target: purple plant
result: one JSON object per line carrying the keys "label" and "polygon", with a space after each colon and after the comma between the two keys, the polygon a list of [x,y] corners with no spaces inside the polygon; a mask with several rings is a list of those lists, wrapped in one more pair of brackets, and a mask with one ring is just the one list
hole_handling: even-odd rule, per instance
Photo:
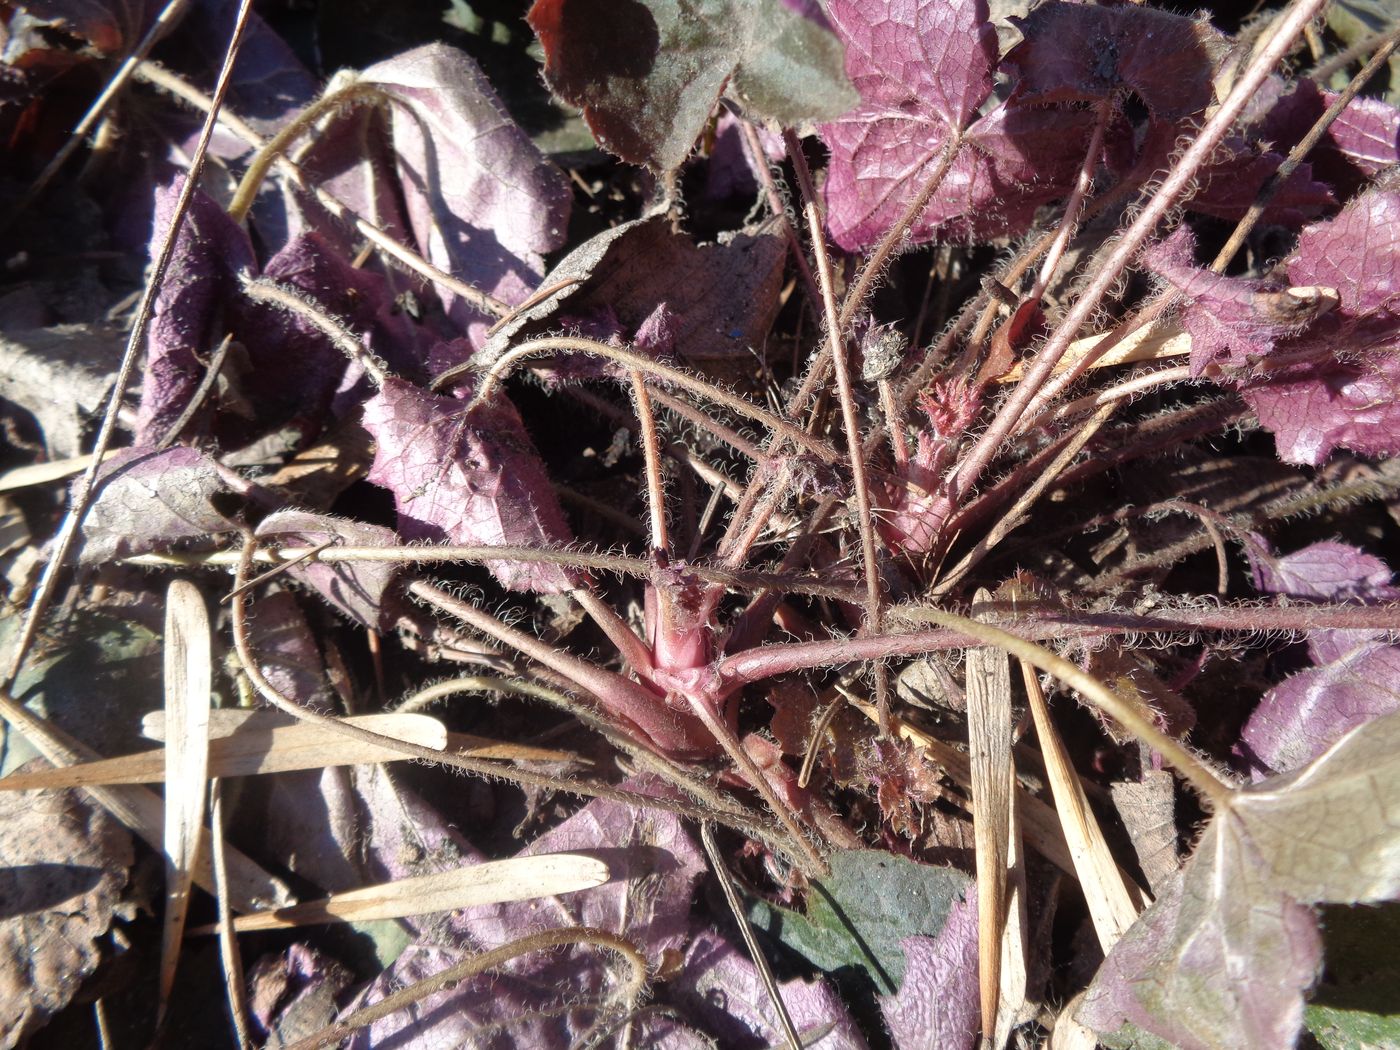
{"label": "purple plant", "polygon": [[[279,774],[267,841],[298,846],[284,865],[324,893],[485,865],[524,789],[522,858],[581,855],[606,866],[607,884],[510,904],[445,905],[410,915],[379,973],[348,974],[328,944],[301,941],[252,968],[251,1025],[286,1041],[295,1019],[319,1012],[318,1033],[294,1045],[1003,1045],[1083,1026],[1108,1046],[1275,1047],[1322,1034],[1306,1000],[1318,988],[1325,948],[1316,908],[1396,898],[1393,522],[1400,450],[1400,111],[1375,77],[1400,39],[1392,28],[1344,53],[1334,70],[1306,70],[1312,48],[1348,46],[1309,0],[1232,29],[1136,4],[1046,2],[996,19],[984,0],[720,3],[707,15],[657,1],[536,0],[527,16],[555,100],[391,19],[381,31],[418,46],[339,74],[318,94],[277,24],[252,20],[211,97],[200,74],[175,72],[181,49],[232,31],[234,6],[213,0],[167,31],[152,11],[19,5],[8,23],[0,124],[50,196],[66,155],[37,133],[37,116],[74,107],[104,56],[130,53],[140,88],[106,117],[92,161],[124,175],[84,187],[105,243],[130,246],[134,215],[151,214],[151,280],[89,466],[8,655],[1,712],[58,766],[104,750],[101,724],[55,729],[26,711],[59,688],[35,643],[60,579],[71,563],[98,583],[75,606],[140,619],[154,583],[131,565],[234,570],[226,688],[332,734],[350,750],[453,766],[481,778],[450,792],[376,771]],[[53,374],[43,349],[107,323],[38,280],[0,295],[0,330],[18,378]],[[446,749],[341,717],[402,690],[400,715],[462,692],[525,699],[465,714],[447,703]],[[1045,872],[1059,868],[1080,886],[1088,916],[1055,957],[1048,932],[1062,928]],[[43,426],[57,418],[42,379],[0,380],[0,394]],[[524,128],[532,103],[598,146],[554,152]],[[27,252],[56,254],[20,209],[5,233]],[[238,900],[252,906],[259,862],[236,854]],[[708,866],[725,919],[694,905]],[[1072,693],[1091,715],[1056,710],[1047,692]],[[119,410],[130,373],[139,375],[135,413]],[[117,426],[134,446],[104,461]],[[63,1005],[23,1006],[23,1027]]]}

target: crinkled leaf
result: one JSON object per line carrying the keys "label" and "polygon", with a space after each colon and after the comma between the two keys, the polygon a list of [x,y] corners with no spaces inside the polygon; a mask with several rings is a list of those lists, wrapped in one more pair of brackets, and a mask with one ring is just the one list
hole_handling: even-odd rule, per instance
{"label": "crinkled leaf", "polygon": [[179,446],[160,451],[140,447],[123,450],[102,466],[94,485],[94,500],[82,523],[82,545],[77,556],[82,564],[99,564],[116,558],[167,548],[179,541],[210,536],[237,527],[228,514],[238,503],[212,459],[196,449]]}
{"label": "crinkled leaf", "polygon": [[912,5],[850,2],[833,3],[832,18],[847,47],[846,66],[862,97],[860,106],[820,129],[832,154],[825,191],[831,235],[847,251],[869,247],[890,229],[940,165],[945,149],[960,132],[966,137],[937,193],[909,231],[915,243],[939,234],[986,235],[1024,227],[1037,204],[1059,195],[1081,159],[1089,125],[1087,113],[1040,107],[1002,106],[973,123],[973,118],[991,91],[997,43],[983,0],[926,0]]}
{"label": "crinkled leaf", "polygon": [[[287,567],[289,575],[315,591],[350,618],[371,629],[384,630],[392,626],[397,611],[388,597],[400,568],[388,562],[322,562],[312,560]],[[302,511],[285,510],[272,513],[260,523],[256,531],[260,539],[273,541],[285,546],[317,546],[332,541],[341,546],[387,547],[397,545],[399,540],[390,529]]]}
{"label": "crinkled leaf", "polygon": [[[1273,885],[1304,902],[1366,903],[1394,899],[1400,891],[1400,740],[1400,713],[1389,713],[1355,729],[1306,766],[1286,776],[1273,778],[1242,790],[1229,816],[1237,825],[1235,846],[1241,851],[1240,863],[1260,863]],[[1256,851],[1257,862],[1245,851]]]}
{"label": "crinkled leaf", "polygon": [[977,973],[977,909],[974,896],[953,903],[944,926],[937,937],[912,936],[900,942],[906,958],[904,979],[897,994],[879,999],[884,1021],[897,1050],[920,1050],[931,1047],[954,1049],[974,1047],[980,1026]]}
{"label": "crinkled leaf", "polygon": [[737,234],[722,244],[696,245],[686,235],[673,232],[665,219],[652,219],[626,223],[593,237],[563,259],[542,282],[545,287],[578,280],[497,332],[481,353],[490,361],[517,342],[558,327],[563,319],[594,316],[605,310],[625,338],[641,342],[651,334],[650,352],[656,352],[657,304],[665,307],[672,333],[667,350],[692,361],[749,355],[749,348],[763,345],[778,309],[787,244],[770,225],[756,232]]}
{"label": "crinkled leaf", "polygon": [[556,94],[580,109],[599,143],[625,160],[671,171],[684,162],[726,86],[751,115],[788,125],[835,117],[855,104],[855,96],[842,74],[841,45],[820,17],[808,17],[782,0],[703,0],[695,5],[663,0],[536,0],[527,17],[545,49],[545,77]]}
{"label": "crinkled leaf", "polygon": [[94,802],[73,791],[11,794],[0,800],[0,962],[0,1039],[6,1047],[17,1046],[67,1003],[103,959],[102,939],[110,925],[134,857],[130,834]]}
{"label": "crinkled leaf", "polygon": [[[598,798],[517,854],[523,856],[580,850],[601,851],[618,875],[607,885],[567,896],[568,914],[578,923],[611,929],[627,937],[650,957],[683,944],[687,934],[692,895],[707,865],[678,817],[663,810],[644,810]],[[479,944],[503,943],[530,930],[537,920],[538,906],[528,901],[474,909],[465,913],[457,927]]]}
{"label": "crinkled leaf", "polygon": [[[570,534],[544,468],[514,408],[502,396],[467,413],[461,403],[392,378],[366,403],[364,423],[378,442],[369,480],[391,490],[399,516],[399,531],[406,540],[443,539],[454,544],[553,546],[569,542]],[[571,587],[563,569],[541,564],[496,560],[486,565],[504,587],[551,593]]]}
{"label": "crinkled leaf", "polygon": [[957,869],[927,865],[880,850],[841,851],[830,856],[831,876],[811,882],[806,915],[760,902],[752,906],[750,917],[756,926],[766,930],[825,972],[853,966],[865,971],[882,992],[893,995],[905,977],[905,956],[900,942],[911,936],[938,937],[954,905],[966,895],[971,881]]}
{"label": "crinkled leaf", "polygon": [[1228,1046],[1269,1048],[1293,1044],[1301,1027],[1304,994],[1316,978],[1321,958],[1321,944],[1309,903],[1365,903],[1393,899],[1400,890],[1400,713],[1393,712],[1358,727],[1302,769],[1238,790],[1229,806],[1211,821],[1193,858],[1185,866],[1180,887],[1163,894],[1113,949],[1090,989],[1078,1017],[1103,1033],[1121,1033],[1126,1022],[1184,1048]]}
{"label": "crinkled leaf", "polygon": [[[446,45],[430,44],[367,68],[359,79],[381,85],[395,100],[391,120],[395,162],[410,226],[420,249],[432,263],[478,288],[514,303],[534,288],[543,269],[542,255],[563,245],[571,200],[566,176],[541,154],[509,116],[472,58]],[[482,327],[482,315],[461,299],[448,295],[443,298],[451,320],[463,329],[473,322]]]}
{"label": "crinkled leaf", "polygon": [[1243,393],[1264,428],[1274,433],[1278,454],[1284,462],[1318,465],[1340,446],[1368,456],[1385,456],[1400,451],[1400,359],[1392,354],[1381,354],[1362,366],[1331,364],[1304,369],[1295,378],[1279,379],[1247,388]]}
{"label": "crinkled leaf", "polygon": [[1126,89],[1137,94],[1159,120],[1176,121],[1201,112],[1212,100],[1214,71],[1229,47],[1226,38],[1206,22],[1138,5],[1103,6],[1051,0],[1036,7],[1025,19],[1013,19],[1026,39],[1009,53],[1005,62],[1020,74],[1015,88],[1020,97],[1041,102],[1098,101]]}
{"label": "crinkled leaf", "polygon": [[1219,820],[1211,825],[1179,882],[1168,887],[1116,944],[1095,977],[1075,1017],[1095,1030],[1105,1045],[1202,1050],[1270,1050],[1293,1045],[1301,1028],[1304,995],[1316,978],[1321,962],[1321,945],[1312,911],[1271,886],[1266,878],[1246,865],[1239,871],[1222,854],[1230,845],[1222,842]]}

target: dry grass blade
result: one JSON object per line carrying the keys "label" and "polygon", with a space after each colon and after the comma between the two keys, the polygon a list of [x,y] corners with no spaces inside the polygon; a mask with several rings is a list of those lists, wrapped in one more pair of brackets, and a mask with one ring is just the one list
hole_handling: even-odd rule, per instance
{"label": "dry grass blade", "polygon": [[203,599],[195,585],[179,579],[171,582],[167,592],[164,650],[164,683],[166,722],[173,736],[165,751],[167,790],[165,812],[166,897],[159,982],[159,1016],[163,1017],[173,984],[191,893],[196,856],[200,847],[206,796],[209,747],[208,724],[213,673],[209,622]]}
{"label": "dry grass blade", "polygon": [[[87,470],[93,459],[89,453],[71,458],[21,466],[0,473],[0,492],[13,491],[66,479]],[[109,450],[104,458],[115,456],[119,450]]]}
{"label": "dry grass blade", "polygon": [[[1002,946],[1007,918],[1009,857],[1013,825],[1011,808],[1015,774],[1012,759],[1012,721],[1009,662],[1005,653],[987,648],[968,649],[966,663],[967,716],[971,756],[971,787],[978,898],[979,979],[983,1040],[992,1039],[998,1031],[998,1012],[1001,993]],[[988,603],[992,595],[979,589],[975,601]]]}
{"label": "dry grass blade", "polygon": [[[1094,369],[1188,355],[1192,348],[1191,336],[1179,329],[1168,326],[1141,328],[1124,338],[1087,366]],[[1062,374],[1077,366],[1086,359],[1091,358],[1096,348],[1110,337],[1111,332],[1081,338],[1072,342],[1054,369],[1052,374]],[[1026,363],[1022,361],[992,381],[999,383],[1017,382],[1025,375]]]}
{"label": "dry grass blade", "polygon": [[249,1050],[254,1044],[251,1034],[252,1026],[244,989],[243,967],[237,939],[232,932],[233,917],[226,891],[227,875],[224,852],[224,826],[221,785],[217,778],[210,781],[211,817],[211,859],[216,885],[215,894],[220,926],[219,953],[235,1040],[240,1050]]}
{"label": "dry grass blade", "polygon": [[1101,947],[1106,954],[1136,919],[1138,912],[1128,885],[1119,872],[1078,778],[1052,722],[1045,696],[1033,667],[1021,661],[1021,669],[1050,786],[1064,833]]}
{"label": "dry grass blade", "polygon": [[1004,927],[1001,942],[1001,966],[997,1028],[990,1045],[997,1048],[1007,1046],[1012,1028],[1032,1018],[1033,1012],[1028,1009],[1029,972],[1027,967],[1028,931],[1027,898],[1027,881],[1024,851],[1020,833],[1017,799],[1014,791],[1009,798],[1010,806],[1007,847],[1007,886]]}
{"label": "dry grass blade", "polygon": [[[405,760],[413,756],[357,738],[349,739],[327,727],[311,723],[291,723],[278,712],[240,710],[211,711],[209,775],[220,777],[246,776]],[[442,751],[450,750],[474,758],[525,761],[569,761],[573,756],[563,751],[497,742],[472,735],[447,732],[439,720],[427,715],[395,712],[351,717],[341,720],[387,737]],[[0,790],[26,790],[160,782],[165,778],[164,750],[151,751],[0,779]],[[142,732],[156,741],[168,739],[164,717],[158,712],[147,716]]]}
{"label": "dry grass blade", "polygon": [[1054,1026],[1045,1050],[1094,1050],[1098,1045],[1097,1035],[1094,1031],[1076,1021],[1073,1015],[1082,1001],[1082,992],[1067,1003],[1056,1017]]}
{"label": "dry grass blade", "polygon": [[[316,924],[394,919],[484,905],[552,896],[595,888],[612,880],[613,872],[604,860],[583,852],[548,854],[485,862],[457,869],[362,888],[286,908],[234,918],[234,932],[275,929]],[[206,927],[197,932],[216,932],[218,927]]]}

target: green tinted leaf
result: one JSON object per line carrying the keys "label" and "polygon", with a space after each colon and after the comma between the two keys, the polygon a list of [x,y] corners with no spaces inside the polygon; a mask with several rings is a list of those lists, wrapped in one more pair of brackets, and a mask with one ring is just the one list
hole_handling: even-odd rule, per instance
{"label": "green tinted leaf", "polygon": [[751,910],[750,919],[819,968],[829,972],[853,967],[869,974],[875,985],[888,995],[897,991],[904,977],[905,957],[899,941],[913,935],[937,936],[946,921],[952,904],[968,891],[973,882],[957,869],[927,865],[878,850],[841,852],[830,857],[831,873],[826,880],[813,880],[809,891],[807,915],[758,902]]}

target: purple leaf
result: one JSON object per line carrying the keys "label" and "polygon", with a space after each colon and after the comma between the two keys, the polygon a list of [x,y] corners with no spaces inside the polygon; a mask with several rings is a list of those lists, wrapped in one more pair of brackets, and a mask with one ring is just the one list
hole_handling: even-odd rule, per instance
{"label": "purple leaf", "polygon": [[700,12],[657,0],[536,0],[527,16],[545,51],[545,77],[555,94],[580,109],[599,143],[625,160],[671,171],[684,162],[726,86],[751,115],[787,125],[835,117],[856,101],[841,73],[841,47],[821,17],[810,17],[781,0],[724,0]]}
{"label": "purple leaf", "polygon": [[1243,730],[1242,739],[1252,758],[1260,761],[1276,772],[1289,772],[1313,760],[1352,729],[1400,707],[1400,648],[1376,642],[1361,645],[1327,665],[1296,673],[1265,694]]}
{"label": "purple leaf", "polygon": [[[254,12],[243,34],[227,103],[258,132],[268,137],[278,131],[300,108],[315,99],[319,85],[288,44]],[[208,78],[219,68],[238,8],[237,0],[204,0],[193,5],[179,35],[180,48],[166,48],[164,54],[197,77]],[[239,155],[249,147],[239,139]]]}
{"label": "purple leaf", "polygon": [[847,47],[846,70],[861,93],[861,106],[820,129],[832,154],[825,191],[831,235],[842,248],[852,252],[872,245],[889,230],[932,175],[953,138],[965,132],[966,146],[960,149],[937,193],[909,231],[916,243],[940,234],[987,235],[1025,227],[1036,205],[1060,195],[1082,157],[1091,115],[1067,110],[1006,105],[970,123],[991,90],[997,43],[984,0],[924,0],[912,6],[844,1],[831,5],[832,18]]}
{"label": "purple leaf", "polygon": [[[669,995],[700,1030],[718,1041],[717,1045],[736,1048],[761,1048],[785,1044],[772,1003],[753,963],[725,940],[709,930],[700,932],[687,947],[683,972],[673,982]],[[863,1050],[867,1045],[841,1001],[824,981],[795,979],[779,983],[780,994],[804,1045],[816,1050]]]}
{"label": "purple leaf", "polygon": [[215,463],[201,451],[177,446],[160,452],[140,447],[121,451],[102,466],[94,484],[95,499],[82,524],[83,544],[78,556],[80,564],[99,564],[130,555],[169,548],[180,541],[208,536],[237,527],[215,501],[227,501],[226,508],[237,505],[232,492]]}
{"label": "purple leaf", "polygon": [[[1262,591],[1307,600],[1346,602],[1388,602],[1400,600],[1400,589],[1391,585],[1392,572],[1383,561],[1357,548],[1334,542],[1322,542],[1278,558],[1263,538],[1251,533],[1245,547],[1251,566],[1256,587]],[[1364,630],[1316,630],[1308,633],[1308,643],[1313,662],[1320,665],[1334,661],[1384,633]]]}
{"label": "purple leaf", "polygon": [[[308,434],[319,431],[348,364],[343,353],[310,323],[291,313],[249,301],[241,292],[240,277],[258,272],[246,234],[213,202],[197,192],[181,230],[169,273],[158,295],[148,343],[148,357],[137,424],[138,442],[155,443],[163,439],[198,391],[210,358],[226,332],[235,340],[221,374],[226,389],[221,398],[207,398],[194,419],[227,446],[238,447],[273,428],[288,425]],[[310,232],[294,240],[269,261],[265,274],[314,301],[320,308],[360,331],[371,331],[387,301],[383,277],[350,266],[318,235]],[[178,192],[174,185],[160,192],[157,203],[156,235],[162,237]],[[371,341],[379,346],[388,341],[381,332]]]}
{"label": "purple leaf", "polygon": [[[543,269],[542,255],[564,244],[571,198],[566,177],[542,155],[510,117],[472,59],[446,45],[430,44],[367,68],[359,79],[381,85],[395,100],[391,122],[396,164],[409,224],[421,250],[436,266],[507,302],[517,302],[533,289]],[[485,326],[480,313],[464,301],[446,294],[443,301],[451,320],[462,329],[473,323],[479,337]]]}
{"label": "purple leaf", "polygon": [[1281,339],[1301,333],[1311,318],[1306,301],[1290,294],[1281,283],[1253,279],[1225,277],[1194,265],[1195,238],[1188,226],[1182,226],[1166,239],[1143,253],[1143,263],[1168,281],[1187,302],[1180,315],[1183,329],[1192,337],[1191,366],[1194,374],[1200,375],[1213,365],[1247,366],[1251,359],[1270,353]]}
{"label": "purple leaf", "polygon": [[[707,201],[719,202],[729,197],[750,197],[758,191],[761,174],[744,140],[740,125],[742,120],[727,109],[722,109],[715,125],[713,141],[705,168],[705,197]],[[755,128],[763,149],[765,163],[778,164],[785,158],[786,150],[781,137],[765,128]]]}
{"label": "purple leaf", "polygon": [[906,959],[904,979],[897,994],[879,996],[882,1014],[896,1050],[921,1050],[933,1047],[955,1050],[974,1047],[980,1026],[977,974],[977,906],[974,894],[954,903],[938,937],[912,936],[900,941]]}
{"label": "purple leaf", "polygon": [[[603,851],[616,877],[605,885],[560,898],[561,914],[573,923],[601,927],[626,937],[649,957],[657,957],[664,951],[682,948],[690,932],[689,919],[694,891],[707,865],[678,816],[661,809],[641,809],[597,798],[563,823],[536,839],[517,855],[528,856],[578,850]],[[525,901],[465,910],[452,927],[479,945],[502,943],[539,927],[539,902]],[[556,969],[559,959],[535,966]]]}
{"label": "purple leaf", "polygon": [[1026,39],[1009,53],[1005,63],[1020,74],[1015,90],[1018,97],[1041,102],[1080,102],[1101,100],[1127,89],[1140,96],[1158,120],[1174,122],[1201,112],[1213,100],[1213,75],[1229,47],[1226,38],[1203,20],[1188,18],[1138,5],[1104,6],[1052,1],[1037,6],[1027,17],[1014,19]]}
{"label": "purple leaf", "polygon": [[[888,230],[937,165],[952,136],[963,131],[990,92],[996,56],[996,36],[988,22],[986,0],[929,0],[906,7],[839,0],[831,5],[831,17],[846,48],[846,70],[861,96],[861,106],[822,128],[822,138],[833,152],[825,192],[830,230],[839,245],[853,251],[873,243]],[[958,159],[944,182],[964,200],[996,196],[988,167],[969,155]],[[915,238],[924,241],[938,224],[961,212],[948,203],[921,218],[912,231]]]}
{"label": "purple leaf", "polygon": [[1335,602],[1365,600],[1400,600],[1400,591],[1391,586],[1392,572],[1383,560],[1356,547],[1337,542],[1320,542],[1278,558],[1256,541],[1247,547],[1255,585],[1260,591],[1291,597]]}
{"label": "purple leaf", "polygon": [[1319,465],[1337,448],[1344,447],[1366,456],[1385,456],[1400,451],[1400,359],[1382,354],[1361,367],[1335,364],[1314,366],[1298,373],[1296,377],[1271,381],[1247,388],[1242,392],[1264,428],[1274,433],[1279,457],[1287,463]]}
{"label": "purple leaf", "polygon": [[1336,218],[1306,228],[1285,266],[1287,286],[1205,275],[1191,267],[1186,234],[1174,237],[1148,255],[1148,262],[1193,300],[1183,315],[1183,327],[1202,343],[1193,350],[1193,368],[1221,362],[1243,369],[1261,357],[1275,357],[1287,362],[1259,375],[1237,373],[1230,376],[1266,428],[1274,432],[1280,457],[1287,462],[1318,465],[1338,446],[1377,457],[1400,450],[1400,361],[1394,347],[1400,342],[1400,193],[1388,181],[1349,203]]}
{"label": "purple leaf", "polygon": [[260,671],[278,691],[302,707],[323,710],[327,705],[327,684],[321,652],[294,595],[285,590],[276,590],[258,596],[251,604],[248,634],[250,645],[257,656]]}
{"label": "purple leaf", "polygon": [[[1190,211],[1238,221],[1254,203],[1265,182],[1275,174],[1284,160],[1284,155],[1259,144],[1232,137],[1225,140],[1197,176],[1200,187],[1184,204]],[[1259,220],[1271,224],[1295,226],[1331,210],[1337,202],[1327,184],[1313,178],[1313,168],[1304,162],[1274,191]]]}
{"label": "purple leaf", "polygon": [[[223,333],[211,334],[207,329],[221,302],[230,294],[240,273],[255,271],[255,260],[246,233],[216,204],[202,193],[195,193],[182,224],[168,272],[156,298],[149,331],[146,367],[136,425],[136,444],[157,443],[186,408],[204,374],[204,365]],[[157,191],[151,255],[153,259],[170,223],[180,190],[174,183]]]}
{"label": "purple leaf", "polygon": [[[1352,194],[1368,179],[1400,160],[1400,110],[1378,99],[1356,98],[1346,107],[1307,157],[1316,176],[1334,185],[1344,196]],[[1286,151],[1296,145],[1338,96],[1317,86],[1311,79],[1301,78],[1287,90],[1281,78],[1272,78],[1262,98],[1253,105],[1262,115],[1254,120],[1254,135],[1273,144],[1276,150]]]}
{"label": "purple leaf", "polygon": [[[288,574],[317,593],[351,619],[372,630],[389,630],[396,619],[397,611],[389,598],[399,568],[390,562],[323,562],[311,560],[287,567]],[[318,546],[332,540],[343,546],[390,547],[400,542],[392,531],[385,528],[302,511],[285,510],[272,513],[259,524],[256,533],[260,540],[272,540],[286,546]]]}
{"label": "purple leaf", "polygon": [[[521,852],[523,856],[577,849],[602,850],[620,876],[603,887],[559,898],[477,907],[457,913],[410,948],[368,990],[359,1006],[376,1001],[401,984],[436,973],[479,949],[508,943],[548,926],[592,925],[626,937],[650,959],[685,946],[692,895],[705,864],[677,817],[660,810],[641,810],[597,799]],[[609,986],[616,963],[596,948],[583,947],[523,956],[496,974],[460,983],[453,991],[432,999],[413,1017],[401,1012],[374,1024],[351,1046],[378,1046],[405,1039],[468,1047],[568,1048],[577,1044],[599,1018],[595,998]],[[460,846],[450,848],[434,818],[414,812],[407,828],[403,816],[382,805],[375,806],[374,853],[400,868],[390,874],[421,874],[423,869],[404,871],[399,858],[406,856],[441,858],[432,868],[459,862]],[[397,833],[406,839],[397,850],[392,846]]]}
{"label": "purple leaf", "polygon": [[[461,402],[432,394],[392,377],[366,404],[364,424],[378,442],[368,479],[392,492],[399,515],[399,532],[408,540],[444,540],[457,545],[508,545],[546,547],[568,543],[571,537],[544,468],[513,406],[500,395],[494,403],[478,405],[469,416]],[[503,587],[549,593],[572,588],[567,572],[554,566],[497,559],[485,564]]]}

